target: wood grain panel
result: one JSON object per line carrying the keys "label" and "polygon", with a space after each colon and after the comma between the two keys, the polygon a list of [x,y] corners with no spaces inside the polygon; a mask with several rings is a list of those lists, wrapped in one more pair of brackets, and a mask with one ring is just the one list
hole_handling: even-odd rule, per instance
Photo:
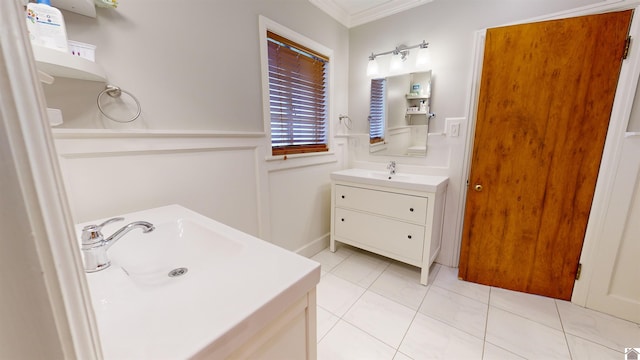
{"label": "wood grain panel", "polygon": [[[619,12],[490,29],[487,34],[473,154],[465,214],[459,276],[465,280],[563,299],[570,299],[585,232],[621,64],[624,45],[628,32],[632,11]],[[474,191],[475,184],[483,185],[483,191]]]}

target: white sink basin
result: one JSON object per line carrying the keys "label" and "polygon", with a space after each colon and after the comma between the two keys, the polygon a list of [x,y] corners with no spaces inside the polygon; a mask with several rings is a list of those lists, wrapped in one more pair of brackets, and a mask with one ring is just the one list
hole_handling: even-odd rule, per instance
{"label": "white sink basin", "polygon": [[207,276],[199,272],[222,271],[223,267],[244,249],[246,245],[236,240],[226,238],[188,218],[178,218],[168,222],[154,223],[156,229],[148,234],[140,231],[131,231],[116,244],[108,250],[108,255],[113,264],[120,266],[127,275],[139,286],[167,286],[177,281],[180,273],[186,276]]}
{"label": "white sink basin", "polygon": [[[123,215],[125,221],[106,225],[102,231],[107,236],[132,221],[149,221],[157,228],[148,234],[135,229],[124,236],[106,252],[113,264],[105,270],[86,274],[105,359],[169,359],[197,357],[203,351],[224,359],[233,349],[229,341],[240,343],[249,339],[260,325],[269,321],[319,283],[320,273],[319,264],[220,223],[177,205],[172,205]],[[180,276],[168,277],[169,272],[180,267],[188,270]],[[99,220],[77,225],[78,239],[85,224],[103,222]]]}
{"label": "white sink basin", "polygon": [[401,189],[422,191],[436,193],[442,192],[446,187],[448,182],[448,178],[444,176],[416,175],[417,174],[398,173],[391,175],[387,172],[354,168],[331,173],[331,179],[336,180],[397,188]]}

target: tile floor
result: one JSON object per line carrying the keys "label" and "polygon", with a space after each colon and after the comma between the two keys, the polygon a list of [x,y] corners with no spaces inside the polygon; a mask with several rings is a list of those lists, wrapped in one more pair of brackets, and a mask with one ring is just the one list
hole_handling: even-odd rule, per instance
{"label": "tile floor", "polygon": [[457,277],[457,269],[434,264],[431,270],[428,287],[419,284],[419,269],[342,244],[334,254],[327,249],[312,257],[322,265],[322,277],[317,289],[318,317],[318,360],[355,359],[393,359],[398,360],[451,359],[624,359],[624,347],[640,347],[640,325],[583,308],[568,302],[461,281]]}

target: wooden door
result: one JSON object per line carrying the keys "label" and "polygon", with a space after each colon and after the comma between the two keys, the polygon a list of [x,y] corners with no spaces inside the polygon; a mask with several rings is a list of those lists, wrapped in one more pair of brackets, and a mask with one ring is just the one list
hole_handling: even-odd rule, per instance
{"label": "wooden door", "polygon": [[567,300],[571,297],[617,83],[632,12],[626,11],[490,29],[487,31],[473,152],[465,212],[460,261],[459,277],[464,280]]}

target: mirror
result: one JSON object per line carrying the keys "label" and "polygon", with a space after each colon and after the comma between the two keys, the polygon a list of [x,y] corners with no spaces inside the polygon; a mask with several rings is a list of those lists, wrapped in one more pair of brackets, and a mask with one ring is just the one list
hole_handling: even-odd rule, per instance
{"label": "mirror", "polygon": [[431,84],[431,71],[427,71],[371,79],[370,108],[369,118],[370,148],[370,153],[377,155],[410,156],[426,156],[428,127],[429,119],[434,116],[430,110]]}

